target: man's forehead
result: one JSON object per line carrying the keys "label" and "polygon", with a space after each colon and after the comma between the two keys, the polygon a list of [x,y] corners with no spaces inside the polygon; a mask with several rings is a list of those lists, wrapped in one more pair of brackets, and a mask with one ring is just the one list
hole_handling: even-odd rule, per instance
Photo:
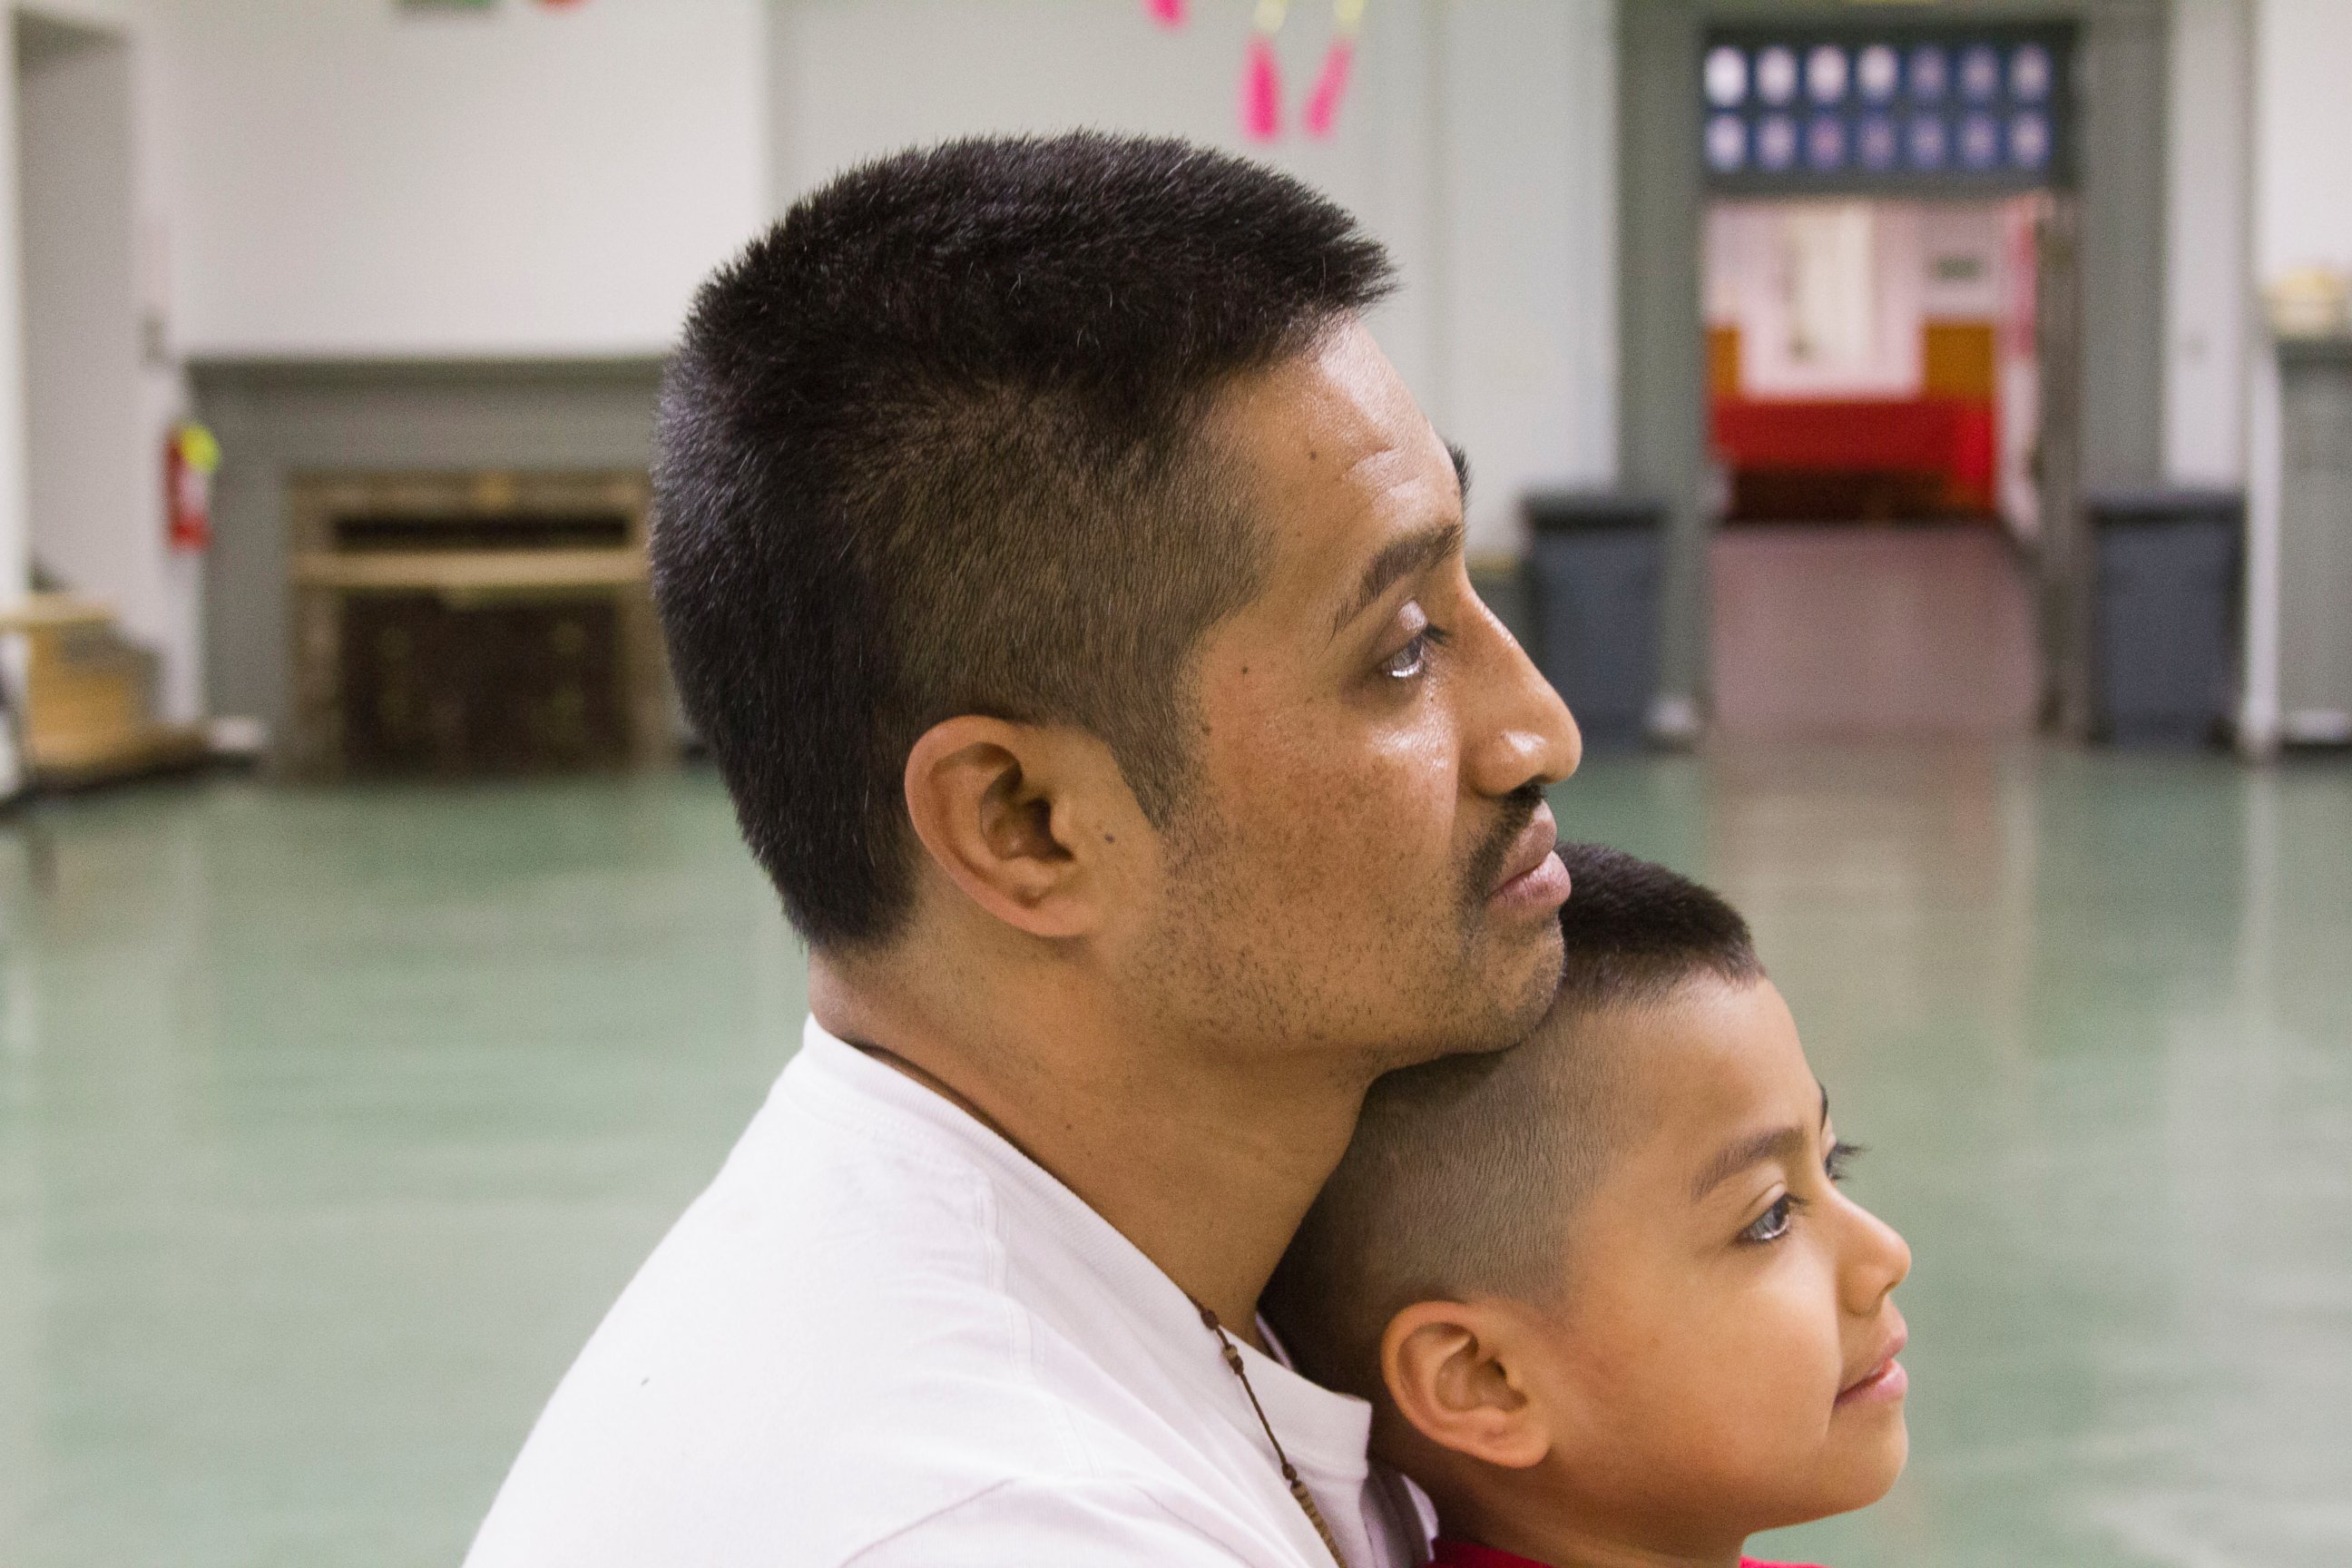
{"label": "man's forehead", "polygon": [[1349,577],[1398,532],[1439,522],[1459,499],[1455,462],[1395,371],[1360,322],[1337,326],[1313,347],[1234,385],[1218,412],[1223,433],[1245,465],[1248,481],[1274,531],[1276,574],[1333,582]]}
{"label": "man's forehead", "polygon": [[1316,460],[1342,464],[1391,460],[1424,461],[1436,437],[1398,372],[1360,321],[1337,322],[1305,348],[1235,382],[1230,389],[1222,411],[1230,430],[1256,458],[1276,459],[1311,450]]}

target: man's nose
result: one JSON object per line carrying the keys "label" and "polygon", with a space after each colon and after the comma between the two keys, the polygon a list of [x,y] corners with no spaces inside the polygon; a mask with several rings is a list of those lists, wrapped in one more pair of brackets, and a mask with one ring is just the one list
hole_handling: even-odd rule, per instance
{"label": "man's nose", "polygon": [[1530,784],[1549,785],[1574,773],[1581,758],[1580,732],[1568,708],[1498,618],[1473,595],[1476,606],[1472,631],[1478,646],[1471,668],[1466,756],[1468,784],[1481,795],[1502,797]]}

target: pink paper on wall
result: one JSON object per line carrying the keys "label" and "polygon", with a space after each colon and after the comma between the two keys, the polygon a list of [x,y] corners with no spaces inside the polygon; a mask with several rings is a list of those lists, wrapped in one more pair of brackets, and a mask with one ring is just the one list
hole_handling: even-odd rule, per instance
{"label": "pink paper on wall", "polygon": [[1282,98],[1279,67],[1271,38],[1261,32],[1252,36],[1245,58],[1242,91],[1242,113],[1244,132],[1255,140],[1269,141],[1280,135]]}
{"label": "pink paper on wall", "polygon": [[[1239,87],[1239,105],[1244,132],[1253,141],[1268,142],[1277,139],[1284,131],[1284,93],[1280,62],[1276,45],[1290,8],[1290,0],[1255,0]],[[1319,71],[1302,107],[1302,121],[1309,136],[1327,139],[1333,132],[1350,83],[1356,41],[1367,0],[1332,0],[1332,33]],[[1147,13],[1161,26],[1173,29],[1189,21],[1189,0],[1146,0]]]}
{"label": "pink paper on wall", "polygon": [[1353,47],[1352,40],[1339,37],[1331,42],[1304,112],[1304,121],[1308,133],[1318,138],[1328,137],[1333,128],[1338,110],[1346,91],[1351,69]]}

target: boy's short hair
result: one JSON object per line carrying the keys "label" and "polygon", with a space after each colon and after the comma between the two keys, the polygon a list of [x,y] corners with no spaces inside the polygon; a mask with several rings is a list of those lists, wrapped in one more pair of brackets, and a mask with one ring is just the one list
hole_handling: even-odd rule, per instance
{"label": "boy's short hair", "polygon": [[1698,978],[1747,986],[1765,977],[1745,921],[1717,895],[1671,870],[1600,845],[1559,845],[1573,887],[1560,915],[1566,950],[1562,983],[1553,1007],[1527,1041],[1502,1053],[1449,1057],[1388,1074],[1372,1086],[1349,1147],[1291,1244],[1266,1291],[1265,1310],[1301,1370],[1325,1385],[1381,1401],[1380,1340],[1395,1313],[1418,1301],[1496,1295],[1540,1299],[1557,1289],[1569,1223],[1631,1131],[1622,1094],[1624,1063],[1610,1050],[1599,1015],[1656,1004]]}

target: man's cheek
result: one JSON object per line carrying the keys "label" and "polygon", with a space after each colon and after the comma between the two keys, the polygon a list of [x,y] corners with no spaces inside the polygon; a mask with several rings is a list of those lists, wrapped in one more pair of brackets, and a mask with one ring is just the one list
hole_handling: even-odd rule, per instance
{"label": "man's cheek", "polygon": [[1381,742],[1354,756],[1349,773],[1352,787],[1377,811],[1388,833],[1400,842],[1444,847],[1451,841],[1460,793],[1460,769],[1450,732],[1438,726],[1423,725],[1381,737]]}

